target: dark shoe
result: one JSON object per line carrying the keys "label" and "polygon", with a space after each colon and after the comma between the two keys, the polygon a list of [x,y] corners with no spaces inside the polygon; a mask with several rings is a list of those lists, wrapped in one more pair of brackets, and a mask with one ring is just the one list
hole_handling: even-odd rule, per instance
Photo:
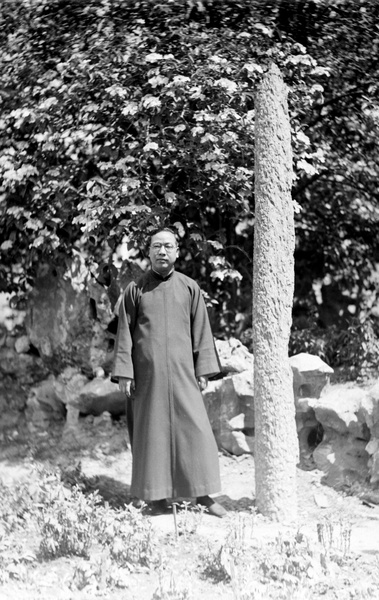
{"label": "dark shoe", "polygon": [[143,509],[146,505],[146,504],[143,500],[136,498],[135,497],[132,501],[132,506],[137,509]]}
{"label": "dark shoe", "polygon": [[222,505],[214,501],[211,497],[208,496],[196,497],[196,503],[207,508],[207,512],[211,515],[219,518],[223,518],[228,514]]}
{"label": "dark shoe", "polygon": [[160,499],[162,500],[157,500],[149,502],[149,509],[151,514],[155,515],[166,514],[170,512],[170,508],[167,503],[166,499]]}

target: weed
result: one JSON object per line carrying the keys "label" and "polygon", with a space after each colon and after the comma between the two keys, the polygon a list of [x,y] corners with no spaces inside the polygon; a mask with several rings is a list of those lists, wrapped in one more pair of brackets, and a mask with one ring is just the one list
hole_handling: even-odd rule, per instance
{"label": "weed", "polygon": [[27,576],[27,566],[36,562],[36,558],[34,554],[30,552],[26,552],[20,544],[14,545],[9,538],[0,543],[0,586],[6,583],[10,580],[24,581]]}
{"label": "weed", "polygon": [[248,557],[251,549],[251,540],[253,531],[254,519],[254,514],[247,515],[239,512],[230,522],[224,543],[215,551],[209,548],[207,554],[200,556],[203,566],[204,564],[203,576],[211,579],[215,582],[229,581],[233,580],[237,566],[243,564]]}
{"label": "weed", "polygon": [[34,510],[34,506],[33,497],[30,492],[28,483],[25,482],[19,483],[11,488],[6,486],[0,482],[0,539],[6,534],[8,534],[20,528],[24,528],[26,521]]}
{"label": "weed", "polygon": [[159,561],[157,553],[157,544],[152,526],[151,520],[142,514],[141,510],[137,509],[130,505],[126,505],[124,509],[114,510],[105,510],[103,513],[103,526],[102,530],[99,534],[99,541],[104,545],[109,547],[111,557],[120,566],[133,570],[137,567],[145,567],[149,568],[157,565]]}
{"label": "weed", "polygon": [[171,572],[169,576],[168,581],[164,579],[163,572],[159,570],[159,584],[153,595],[151,600],[191,600],[191,595],[190,591],[187,587],[179,586],[176,581],[172,572]]}
{"label": "weed", "polygon": [[124,588],[128,588],[128,583],[129,571],[121,568],[114,564],[111,559],[109,549],[105,549],[97,559],[92,558],[90,561],[84,560],[76,566],[70,586],[72,590],[77,590],[81,591],[85,589],[87,593],[98,590],[103,591],[108,590],[113,587]]}
{"label": "weed", "polygon": [[319,568],[318,556],[312,551],[309,541],[301,532],[297,532],[296,535],[285,537],[279,535],[273,543],[269,544],[260,563],[260,568],[266,582],[275,581],[296,585],[306,578],[312,579]]}
{"label": "weed", "polygon": [[90,548],[95,540],[95,534],[98,527],[100,514],[98,509],[100,501],[97,492],[85,496],[77,486],[69,490],[57,481],[51,491],[52,493],[47,504],[42,504],[38,519],[41,534],[40,551],[41,557],[46,558],[74,555],[88,557]]}
{"label": "weed", "polygon": [[177,527],[178,535],[183,536],[185,540],[191,535],[195,535],[202,522],[204,514],[207,510],[205,506],[199,505],[194,506],[190,503],[192,502],[184,501],[177,504],[179,510],[177,514]]}
{"label": "weed", "polygon": [[334,517],[330,514],[321,522],[317,524],[317,529],[318,539],[324,550],[325,556],[337,559],[342,559],[346,558],[350,551],[351,540],[352,524],[348,517],[344,516]]}

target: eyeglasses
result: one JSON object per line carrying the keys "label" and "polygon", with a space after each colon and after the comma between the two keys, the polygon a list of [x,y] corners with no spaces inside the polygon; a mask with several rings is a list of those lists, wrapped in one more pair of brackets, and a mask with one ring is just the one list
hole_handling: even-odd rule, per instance
{"label": "eyeglasses", "polygon": [[153,243],[151,246],[151,247],[154,252],[158,252],[161,248],[162,247],[168,252],[170,252],[177,248],[178,247],[170,243]]}

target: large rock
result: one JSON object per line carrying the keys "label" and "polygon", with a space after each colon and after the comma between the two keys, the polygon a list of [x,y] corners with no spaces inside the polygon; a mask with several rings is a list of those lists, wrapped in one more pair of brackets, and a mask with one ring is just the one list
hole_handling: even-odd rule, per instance
{"label": "large rock", "polygon": [[29,379],[31,371],[41,366],[41,360],[38,360],[38,357],[28,354],[20,354],[15,351],[15,349],[5,346],[0,349],[0,371],[4,374],[11,375],[25,379]]}
{"label": "large rock", "polygon": [[73,400],[72,404],[78,409],[81,414],[86,415],[90,414],[98,416],[105,412],[107,412],[114,416],[119,416],[125,413],[126,402],[125,395],[119,391],[118,387],[108,379],[99,378],[95,378],[84,385],[77,397]]}
{"label": "large rock", "polygon": [[[25,324],[29,341],[38,351],[43,360],[54,373],[60,373],[68,366],[74,366],[81,369],[89,375],[95,374],[97,368],[101,368],[107,373],[112,369],[114,335],[117,324],[114,312],[115,300],[121,290],[117,277],[126,285],[131,279],[136,278],[141,272],[140,267],[132,267],[127,260],[118,274],[116,269],[112,270],[107,281],[99,276],[97,280],[89,273],[81,259],[77,257],[68,272],[64,273],[49,264],[42,264],[29,300]],[[18,343],[23,348],[27,342],[25,338],[24,344]]]}
{"label": "large rock", "polygon": [[366,395],[362,400],[360,409],[360,413],[363,417],[371,435],[370,440],[366,447],[366,452],[369,454],[368,465],[370,476],[370,483],[374,485],[378,486],[379,482],[379,382],[378,382],[368,390]]}
{"label": "large rock", "polygon": [[253,372],[245,371],[233,375],[229,375],[221,379],[210,381],[203,395],[209,418],[219,447],[229,453],[239,455],[245,453],[252,452],[252,439],[251,435],[254,427],[253,388]]}
{"label": "large rock", "polygon": [[296,414],[296,423],[299,445],[300,464],[304,467],[309,468],[315,468],[315,464],[313,458],[313,450],[319,442],[322,435],[322,429],[310,404],[313,399],[320,397],[322,391],[329,382],[333,369],[318,357],[305,353],[301,353],[290,357],[289,361],[293,374],[293,385]]}
{"label": "large rock", "polygon": [[70,367],[65,369],[58,377],[51,375],[45,380],[32,387],[29,391],[25,412],[29,429],[40,428],[47,429],[51,421],[62,419],[64,417],[67,423],[71,425],[76,424],[80,412],[76,407],[75,402],[81,390],[88,381],[87,377],[78,370]]}
{"label": "large rock", "polygon": [[360,406],[361,419],[364,419],[370,431],[372,436],[379,439],[379,382],[368,389],[366,394],[362,399]]}
{"label": "large rock", "polygon": [[302,400],[309,398],[319,398],[324,387],[330,380],[330,376],[335,371],[320,358],[306,353],[301,353],[290,357],[289,361],[293,374],[293,385],[295,400],[300,410],[302,410]]}
{"label": "large rock", "polygon": [[254,429],[255,425],[254,412],[254,372],[252,368],[248,368],[250,369],[236,374],[232,376],[234,389],[239,399],[239,412],[244,415],[244,429]]}
{"label": "large rock", "polygon": [[248,370],[253,370],[254,366],[254,357],[239,340],[232,338],[226,341],[224,340],[216,340],[215,344],[220,360],[222,372],[226,374],[242,372]]}
{"label": "large rock", "polygon": [[350,486],[353,481],[366,481],[369,475],[368,454],[366,447],[370,439],[370,431],[367,425],[363,407],[365,403],[367,393],[363,388],[353,387],[349,384],[340,384],[327,387],[320,398],[313,399],[310,403],[314,410],[317,422],[321,424],[324,432],[322,442],[314,449],[313,456],[316,466],[325,473],[325,482],[331,486],[341,488]]}
{"label": "large rock", "polygon": [[367,441],[356,438],[350,435],[341,435],[331,429],[327,429],[324,434],[323,441],[318,445],[313,454],[317,467],[324,472],[324,482],[330,486],[339,489],[348,489],[355,481],[365,482],[369,475],[368,459],[369,457],[366,449]]}
{"label": "large rock", "polygon": [[370,478],[370,483],[378,487],[379,481],[379,438],[372,438],[366,446],[365,449],[369,457],[367,464],[369,470]]}
{"label": "large rock", "polygon": [[68,365],[74,365],[90,371],[91,367],[90,353],[93,321],[93,314],[87,293],[84,288],[74,288],[70,280],[66,280],[57,270],[46,265],[36,280],[30,300],[26,323],[30,341],[38,350],[40,355],[51,368],[53,372],[59,373]]}
{"label": "large rock", "polygon": [[[220,446],[223,431],[231,429],[228,424],[230,419],[239,414],[239,399],[235,391],[232,378],[231,376],[209,382],[203,394],[204,401],[216,440]],[[229,451],[226,447],[225,449]]]}
{"label": "large rock", "polygon": [[30,389],[26,405],[25,414],[29,429],[33,430],[35,428],[48,429],[52,421],[59,420],[63,420],[66,412],[65,405],[57,387],[56,379],[52,374],[47,380],[43,381]]}
{"label": "large rock", "polygon": [[364,439],[367,433],[367,426],[362,409],[362,403],[366,395],[366,391],[360,388],[353,387],[349,384],[339,384],[326,388],[325,393],[319,398],[312,399],[309,404],[314,410],[317,421],[323,425],[324,430],[330,429],[336,432],[340,435],[350,435],[353,437]]}
{"label": "large rock", "polygon": [[51,421],[66,418],[66,427],[77,428],[79,416],[91,415],[98,416],[106,412],[117,417],[125,413],[125,398],[118,388],[109,378],[97,377],[89,381],[87,377],[77,369],[68,366],[58,377],[51,375],[47,379],[32,387],[27,400],[26,415],[30,429],[37,428],[47,429]]}

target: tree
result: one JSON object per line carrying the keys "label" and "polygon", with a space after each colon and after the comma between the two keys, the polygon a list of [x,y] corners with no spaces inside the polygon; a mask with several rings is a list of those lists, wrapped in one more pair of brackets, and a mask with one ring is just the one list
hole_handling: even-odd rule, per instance
{"label": "tree", "polygon": [[255,425],[255,471],[257,508],[264,514],[278,520],[296,518],[296,467],[298,456],[298,445],[295,421],[295,409],[292,382],[292,374],[288,358],[288,345],[290,332],[294,282],[294,231],[293,208],[291,194],[292,166],[291,136],[287,103],[287,92],[279,70],[274,64],[264,78],[258,92],[256,102],[255,169],[256,173],[255,194],[256,215],[254,244],[253,315]]}
{"label": "tree", "polygon": [[294,157],[294,195],[300,211],[296,215],[296,306],[308,311],[315,302],[312,285],[327,274],[339,281],[344,291],[353,292],[362,308],[371,286],[370,275],[379,254],[377,199],[377,87],[378,3],[368,0],[357,3],[328,0],[302,2],[243,0],[237,3],[230,0],[168,2],[119,0],[3,0],[0,10],[0,70],[2,79],[0,133],[0,223],[3,241],[0,250],[0,287],[24,296],[33,284],[38,266],[45,259],[63,271],[77,250],[85,254],[88,271],[96,275],[102,262],[111,260],[113,252],[125,235],[137,247],[157,223],[177,224],[183,248],[179,266],[200,281],[218,311],[219,335],[239,334],[249,324],[254,213],[254,91],[271,60],[276,61],[288,86]]}

